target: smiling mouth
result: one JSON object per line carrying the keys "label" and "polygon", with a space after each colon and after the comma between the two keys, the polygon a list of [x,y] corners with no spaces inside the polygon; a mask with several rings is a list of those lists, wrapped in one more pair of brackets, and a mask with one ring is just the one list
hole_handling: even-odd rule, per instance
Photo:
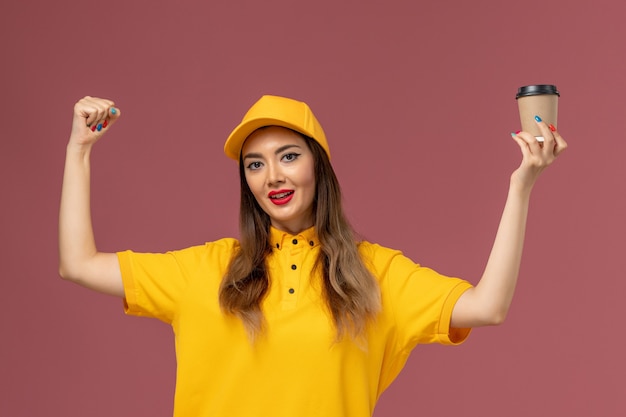
{"label": "smiling mouth", "polygon": [[274,199],[276,200],[283,199],[293,194],[293,191],[284,191],[286,192],[282,192],[274,194],[269,196],[270,199]]}
{"label": "smiling mouth", "polygon": [[294,195],[294,190],[280,190],[276,192],[271,192],[269,196],[269,200],[275,205],[280,206],[285,205],[291,201]]}

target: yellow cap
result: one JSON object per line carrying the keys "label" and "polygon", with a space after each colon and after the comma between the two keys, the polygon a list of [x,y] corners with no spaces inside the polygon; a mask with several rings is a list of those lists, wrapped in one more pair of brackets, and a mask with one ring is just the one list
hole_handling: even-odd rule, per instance
{"label": "yellow cap", "polygon": [[291,129],[313,139],[320,144],[330,159],[330,152],[324,131],[308,105],[306,103],[284,97],[265,95],[258,100],[246,113],[242,121],[231,133],[225,143],[224,152],[229,158],[239,161],[240,153],[244,142],[249,135],[259,128],[269,126],[279,126]]}

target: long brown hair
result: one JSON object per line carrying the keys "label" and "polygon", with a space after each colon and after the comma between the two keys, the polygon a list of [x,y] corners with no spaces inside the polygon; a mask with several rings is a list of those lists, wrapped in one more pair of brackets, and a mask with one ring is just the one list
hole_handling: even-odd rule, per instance
{"label": "long brown hair", "polygon": [[[359,254],[355,233],[345,217],[343,210],[340,186],[326,152],[315,140],[302,135],[312,153],[314,160],[316,188],[316,196],[314,200],[315,226],[321,249],[314,269],[321,269],[325,300],[334,322],[338,340],[347,334],[355,339],[364,335],[368,322],[372,321],[380,310],[380,292],[377,282],[365,265]],[[259,206],[247,183],[243,164],[240,159],[239,168],[241,191],[240,216],[240,248],[234,255],[220,286],[219,300],[222,310],[240,318],[252,340],[264,330],[264,319],[261,304],[269,288],[266,258],[272,251],[269,239],[270,218]]]}

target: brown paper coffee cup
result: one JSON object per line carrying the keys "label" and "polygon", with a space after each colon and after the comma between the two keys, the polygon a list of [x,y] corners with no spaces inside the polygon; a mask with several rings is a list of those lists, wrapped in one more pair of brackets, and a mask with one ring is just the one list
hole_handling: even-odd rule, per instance
{"label": "brown paper coffee cup", "polygon": [[555,85],[532,85],[520,87],[516,96],[519,111],[522,130],[530,133],[540,141],[544,140],[543,136],[535,120],[535,116],[539,116],[547,125],[551,124],[556,127],[558,114],[558,99],[560,95]]}

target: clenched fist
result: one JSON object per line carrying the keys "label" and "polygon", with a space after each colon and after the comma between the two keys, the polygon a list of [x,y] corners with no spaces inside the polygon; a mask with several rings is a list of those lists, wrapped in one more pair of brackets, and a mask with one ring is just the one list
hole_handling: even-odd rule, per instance
{"label": "clenched fist", "polygon": [[72,127],[72,131],[70,137],[70,145],[89,146],[98,141],[111,126],[120,117],[121,113],[119,109],[114,106],[114,102],[110,100],[87,96],[75,103]]}

